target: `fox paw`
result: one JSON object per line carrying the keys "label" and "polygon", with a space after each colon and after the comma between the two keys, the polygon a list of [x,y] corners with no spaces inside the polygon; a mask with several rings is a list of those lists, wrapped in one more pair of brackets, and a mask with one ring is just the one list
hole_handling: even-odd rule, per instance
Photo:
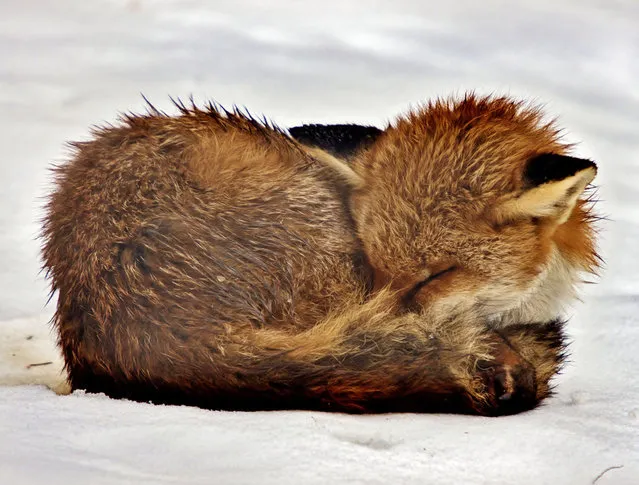
{"label": "fox paw", "polygon": [[534,367],[507,345],[504,341],[498,345],[493,359],[489,361],[483,361],[478,364],[478,377],[483,388],[481,393],[482,397],[478,411],[482,414],[492,416],[510,415],[532,409],[538,404],[536,376]]}

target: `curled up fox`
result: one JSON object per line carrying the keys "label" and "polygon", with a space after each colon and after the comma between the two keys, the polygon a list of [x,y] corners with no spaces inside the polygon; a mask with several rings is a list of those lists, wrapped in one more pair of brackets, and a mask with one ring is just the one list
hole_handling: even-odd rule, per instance
{"label": "curled up fox", "polygon": [[45,265],[58,298],[54,320],[71,387],[139,401],[194,405],[212,409],[314,409],[353,412],[458,412],[498,415],[530,410],[548,396],[565,352],[561,315],[583,273],[597,269],[594,218],[586,190],[597,172],[594,162],[571,156],[554,123],[546,123],[539,109],[511,98],[468,96],[458,99],[436,100],[395,119],[385,130],[352,126],[305,126],[285,131],[241,113],[178,104],[179,114],[171,117],[151,107],[146,115],[126,115],[119,125],[94,130],[92,141],[76,143],[73,158],[56,169],[56,188],[49,201],[43,229]]}

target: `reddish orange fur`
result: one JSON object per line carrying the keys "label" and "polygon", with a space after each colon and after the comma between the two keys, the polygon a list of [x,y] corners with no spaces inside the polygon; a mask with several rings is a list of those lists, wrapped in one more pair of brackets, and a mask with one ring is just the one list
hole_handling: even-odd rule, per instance
{"label": "reddish orange fur", "polygon": [[595,242],[595,230],[592,224],[592,215],[588,203],[584,201],[580,201],[568,220],[563,224],[558,227],[552,236],[552,240],[557,246],[559,250],[571,263],[587,272],[595,272],[599,265],[599,260],[596,249]]}
{"label": "reddish orange fur", "polygon": [[[427,275],[438,273],[442,268],[456,266],[455,276],[449,275],[429,285],[416,295],[419,304],[430,307],[447,302],[445,296],[465,294],[467,303],[474,298],[489,298],[488,293],[497,291],[521,294],[547,265],[555,246],[580,270],[592,270],[597,258],[593,242],[593,233],[586,206],[582,201],[566,223],[558,227],[552,219],[525,218],[504,225],[491,215],[494,207],[525,190],[522,174],[527,160],[541,153],[565,154],[570,146],[559,142],[559,131],[550,123],[544,123],[540,110],[506,98],[480,98],[470,95],[459,101],[439,100],[420,108],[401,118],[383,134],[374,145],[354,160],[354,170],[365,181],[354,193],[353,201],[358,233],[375,274],[376,288],[388,283],[404,293]],[[489,310],[492,314],[507,311],[517,298],[511,298]],[[498,288],[505,283],[511,288]]]}
{"label": "reddish orange fur", "polygon": [[[72,387],[132,399],[236,409],[303,407],[351,411],[454,411],[502,414],[530,408],[549,395],[549,381],[561,362],[563,338],[556,314],[539,316],[521,303],[557,248],[573,264],[587,270],[595,259],[590,223],[583,205],[558,229],[551,220],[500,222],[491,216],[494,207],[524,191],[522,169],[529,157],[545,152],[565,153],[553,126],[541,123],[539,112],[509,99],[468,97],[459,102],[438,101],[397,120],[371,147],[354,157],[354,186],[348,187],[350,169],[331,157],[299,145],[283,133],[238,114],[181,107],[181,115],[172,118],[155,111],[145,116],[127,116],[119,126],[95,130],[93,141],[77,144],[73,160],[57,169],[57,187],[50,201],[44,228],[44,260],[58,298],[55,322]],[[412,293],[411,286],[453,265],[455,269]],[[497,399],[507,388],[516,397],[506,403]],[[492,329],[496,322],[504,326],[498,333]]]}

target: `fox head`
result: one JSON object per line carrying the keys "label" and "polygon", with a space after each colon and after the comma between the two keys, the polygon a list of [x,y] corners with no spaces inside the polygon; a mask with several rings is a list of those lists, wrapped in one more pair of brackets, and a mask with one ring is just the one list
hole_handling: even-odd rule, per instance
{"label": "fox head", "polygon": [[391,287],[404,304],[451,314],[471,310],[497,325],[545,321],[556,318],[572,297],[581,272],[594,272],[598,263],[591,205],[585,191],[596,175],[596,166],[592,161],[568,156],[569,145],[561,142],[559,131],[552,123],[547,123],[538,109],[511,99],[468,95],[460,100],[438,100],[400,117],[352,160],[352,212],[363,247],[374,272],[375,288]]}

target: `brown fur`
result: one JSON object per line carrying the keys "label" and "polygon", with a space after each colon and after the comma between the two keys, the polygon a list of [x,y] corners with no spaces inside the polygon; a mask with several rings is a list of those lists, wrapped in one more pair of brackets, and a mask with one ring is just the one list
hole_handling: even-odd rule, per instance
{"label": "brown fur", "polygon": [[[565,154],[570,147],[559,141],[559,131],[550,123],[544,123],[540,110],[506,98],[480,98],[470,95],[459,101],[438,100],[401,118],[354,161],[354,171],[364,181],[354,190],[353,209],[360,239],[375,274],[375,288],[388,284],[425,307],[445,313],[473,308],[485,317],[502,324],[547,320],[557,316],[553,309],[548,316],[537,309],[526,311],[520,309],[539,296],[532,284],[543,283],[537,280],[554,258],[569,265],[571,271],[593,271],[597,263],[590,209],[586,202],[577,200],[578,207],[570,213],[567,222],[558,224],[561,214],[540,217],[534,212],[505,223],[498,214],[502,208],[536,190],[527,188],[522,174],[528,161],[542,153]],[[454,269],[416,292],[410,292],[418,283],[447,268]],[[539,188],[552,188],[554,184],[546,184]]]}
{"label": "brown fur", "polygon": [[[58,298],[55,321],[72,388],[146,401],[191,404],[218,409],[312,408],[362,412],[435,410],[503,414],[530,408],[549,394],[548,383],[561,361],[563,336],[558,328],[549,333],[536,326],[506,326],[498,332],[489,328],[496,323],[535,323],[534,314],[521,313],[507,322],[498,316],[512,310],[550,257],[553,237],[560,251],[585,268],[595,260],[587,219],[582,213],[567,220],[575,234],[542,228],[549,221],[520,221],[496,226],[486,214],[504,199],[521,190],[522,163],[538,151],[564,151],[553,128],[539,125],[539,114],[509,100],[468,98],[459,104],[437,103],[401,119],[356,159],[352,170],[333,157],[299,145],[277,129],[242,115],[180,106],[181,116],[169,117],[154,110],[146,116],[126,116],[121,125],[95,130],[93,141],[75,144],[74,159],[57,169],[57,189],[51,198],[44,228],[44,260]],[[452,267],[456,268],[411,293],[410,289],[429,275]],[[506,287],[508,301],[491,295]]]}

